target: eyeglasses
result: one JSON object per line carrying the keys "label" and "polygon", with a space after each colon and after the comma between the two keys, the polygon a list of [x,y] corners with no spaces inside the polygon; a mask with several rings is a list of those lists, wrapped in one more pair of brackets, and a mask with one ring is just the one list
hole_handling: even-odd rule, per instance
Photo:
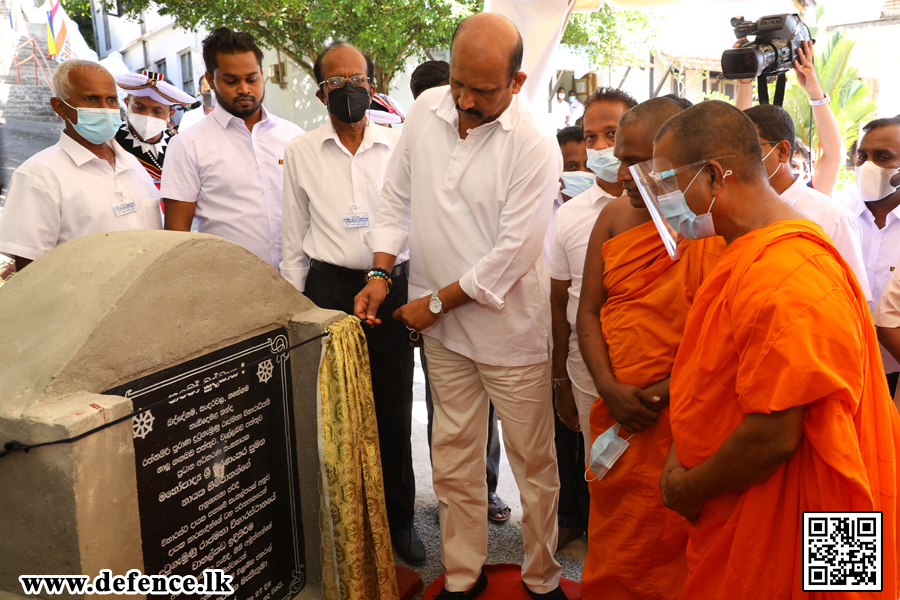
{"label": "eyeglasses", "polygon": [[368,76],[364,75],[355,75],[348,78],[337,76],[329,78],[317,85],[321,86],[324,85],[332,89],[343,87],[348,81],[356,85],[360,85],[360,86],[369,82]]}

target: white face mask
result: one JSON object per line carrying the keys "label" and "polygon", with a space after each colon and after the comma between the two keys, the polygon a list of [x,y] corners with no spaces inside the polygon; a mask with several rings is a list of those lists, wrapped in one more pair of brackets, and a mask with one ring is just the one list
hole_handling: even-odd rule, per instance
{"label": "white face mask", "polygon": [[165,120],[145,115],[135,114],[129,108],[128,119],[129,124],[133,130],[142,140],[146,141],[154,138],[167,129],[167,123]]}
{"label": "white face mask", "polygon": [[597,437],[591,447],[590,470],[595,474],[595,480],[590,480],[585,472],[585,481],[598,481],[603,479],[630,444],[628,442],[635,434],[626,439],[622,439],[618,435],[621,425],[617,423]]}
{"label": "white face mask", "polygon": [[565,94],[559,92],[557,96],[559,100],[564,100],[565,98]]}
{"label": "white face mask", "polygon": [[880,167],[868,160],[861,165],[855,168],[857,188],[863,200],[869,202],[880,200],[892,194],[896,190],[896,186],[890,184],[890,180],[900,169],[893,169]]}

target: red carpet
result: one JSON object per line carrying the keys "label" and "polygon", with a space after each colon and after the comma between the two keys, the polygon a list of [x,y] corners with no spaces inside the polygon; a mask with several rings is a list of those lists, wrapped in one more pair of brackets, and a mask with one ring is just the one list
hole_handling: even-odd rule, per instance
{"label": "red carpet", "polygon": [[[522,583],[521,572],[521,565],[511,564],[491,564],[484,567],[488,578],[488,585],[485,591],[478,596],[478,600],[532,600]],[[560,579],[560,585],[569,600],[581,600],[580,584],[567,579]],[[444,575],[442,574],[426,588],[423,600],[433,600],[444,587]]]}
{"label": "red carpet", "polygon": [[399,566],[395,566],[396,573],[399,591],[400,600],[413,600],[422,590],[424,586],[420,575],[412,569]]}

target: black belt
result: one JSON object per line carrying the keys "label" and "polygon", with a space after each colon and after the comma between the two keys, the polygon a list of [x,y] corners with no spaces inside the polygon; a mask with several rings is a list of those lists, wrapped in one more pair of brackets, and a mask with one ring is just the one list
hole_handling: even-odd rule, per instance
{"label": "black belt", "polygon": [[[341,279],[365,281],[370,269],[361,270],[345,268],[320,261],[314,259],[310,259],[310,268],[330,276]],[[403,275],[408,276],[409,272],[408,261],[395,266],[391,272],[391,278],[395,279]]]}

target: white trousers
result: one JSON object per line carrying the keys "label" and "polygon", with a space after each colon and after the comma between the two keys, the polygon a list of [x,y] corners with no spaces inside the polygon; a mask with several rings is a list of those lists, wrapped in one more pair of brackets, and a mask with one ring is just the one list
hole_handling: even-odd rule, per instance
{"label": "white trousers", "polygon": [[447,590],[452,592],[467,591],[476,583],[487,556],[487,489],[485,479],[485,453],[488,431],[489,399],[493,403],[500,420],[507,455],[520,492],[525,557],[522,572],[523,582],[535,593],[546,593],[558,588],[561,568],[554,558],[558,532],[556,520],[559,486],[554,439],[550,362],[524,367],[499,367],[479,363],[447,349],[432,337],[425,336],[425,349],[434,404],[432,447],[434,490],[439,502],[442,558]]}
{"label": "white trousers", "polygon": [[584,392],[574,385],[572,385],[573,396],[578,413],[578,417],[585,444],[585,456],[587,461],[590,462],[590,449],[592,441],[590,430],[590,412],[593,405],[598,399],[598,396],[590,394]]}

